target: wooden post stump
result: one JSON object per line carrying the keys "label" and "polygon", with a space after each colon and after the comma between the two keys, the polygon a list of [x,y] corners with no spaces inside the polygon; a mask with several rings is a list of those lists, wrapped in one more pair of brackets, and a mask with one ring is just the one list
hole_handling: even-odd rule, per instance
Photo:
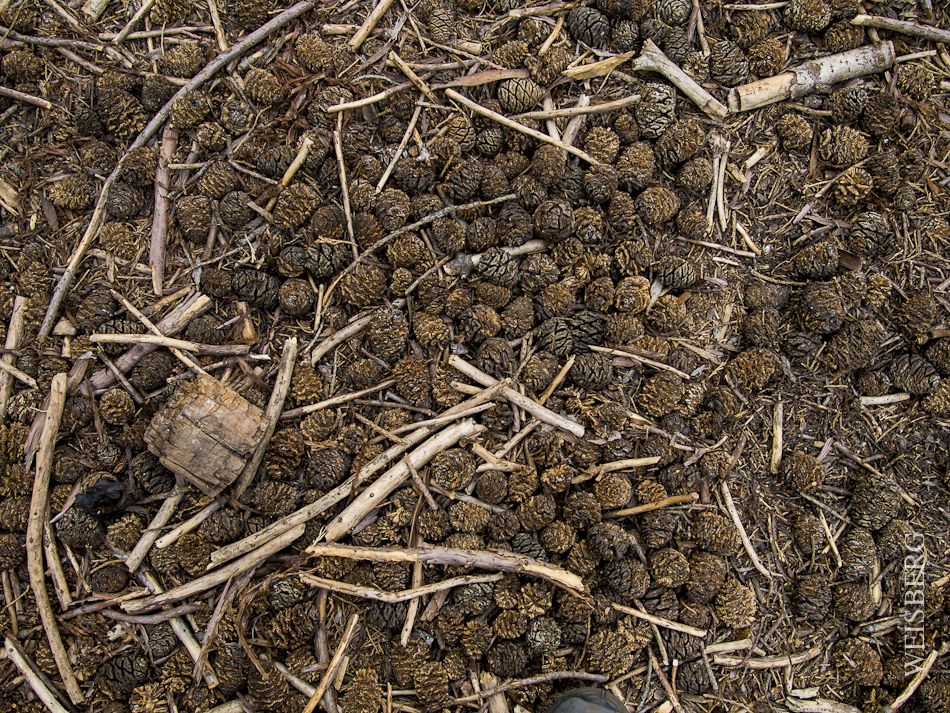
{"label": "wooden post stump", "polygon": [[199,375],[191,382],[181,386],[165,405],[153,418],[145,435],[145,440],[150,451],[158,457],[163,465],[210,496],[215,496],[236,480],[266,433],[266,425],[262,411],[233,390],[207,375]]}

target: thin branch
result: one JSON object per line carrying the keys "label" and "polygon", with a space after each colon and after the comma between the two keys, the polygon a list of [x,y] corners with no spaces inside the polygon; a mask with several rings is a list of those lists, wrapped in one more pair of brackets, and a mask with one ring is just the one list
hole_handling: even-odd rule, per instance
{"label": "thin branch", "polygon": [[359,620],[359,614],[353,613],[350,618],[342,638],[319,684],[304,709],[302,713],[313,713],[337,672],[346,650],[354,637]]}
{"label": "thin branch", "polygon": [[194,352],[198,354],[217,356],[244,355],[250,353],[250,347],[244,344],[234,345],[209,345],[156,335],[140,334],[92,334],[89,338],[93,343],[135,344],[146,343],[178,350]]}
{"label": "thin branch", "polygon": [[387,592],[370,587],[354,585],[318,577],[303,573],[299,575],[301,580],[313,586],[342,594],[393,604],[409,601],[438,592],[472,584],[496,582],[504,576],[500,572],[488,575],[469,575],[457,577],[427,585],[395,592]]}
{"label": "thin branch", "polygon": [[208,590],[249,569],[258,565],[272,555],[283,549],[304,534],[305,528],[302,524],[287,531],[253,552],[225,567],[180,586],[147,598],[121,604],[126,612],[135,614],[159,608],[167,604],[183,600]]}
{"label": "thin branch", "polygon": [[410,562],[421,561],[430,564],[452,565],[519,573],[540,577],[575,594],[584,595],[586,590],[583,580],[575,574],[554,565],[538,561],[525,555],[496,551],[491,552],[433,547],[425,545],[417,548],[377,548],[317,543],[309,547],[306,552],[313,556],[332,556],[381,562]]}
{"label": "thin branch", "polygon": [[688,494],[673,496],[664,499],[653,503],[649,503],[626,509],[605,513],[603,517],[610,518],[616,518],[640,514],[650,512],[670,506],[679,504],[695,502],[699,499],[699,494],[694,492]]}
{"label": "thin branch", "polygon": [[23,102],[49,110],[53,107],[52,103],[42,98],[12,89],[4,86],[0,86],[0,95],[14,100]]}
{"label": "thin branch", "polygon": [[541,141],[558,147],[580,158],[591,165],[601,165],[598,161],[582,150],[568,145],[541,132],[521,124],[479,104],[458,93],[454,89],[448,88],[444,91],[448,97],[474,111],[503,125]]}
{"label": "thin branch", "polygon": [[643,620],[660,627],[675,631],[699,638],[705,638],[707,632],[705,629],[701,629],[655,616],[643,611],[629,607],[613,603],[612,607],[618,611]]}
{"label": "thin branch", "polygon": [[235,499],[240,498],[256,474],[263,460],[266,449],[274,432],[289,389],[297,352],[297,340],[294,336],[285,340],[282,357],[271,396],[263,416],[266,428],[262,438],[232,489],[232,495]]}
{"label": "thin branch", "polygon": [[[52,689],[45,684],[36,673],[22,649],[12,638],[6,637],[4,643],[4,648],[7,658],[14,664],[35,694],[51,713],[70,713],[60,702],[54,694]],[[75,701],[77,705],[83,701]]]}
{"label": "thin branch", "polygon": [[721,488],[724,501],[726,508],[738,531],[744,547],[751,560],[756,569],[770,580],[775,576],[763,566],[756,553],[742,523],[732,497],[726,480],[721,481]]}
{"label": "thin branch", "polygon": [[70,665],[68,656],[62,641],[46,588],[43,561],[43,534],[49,519],[49,489],[52,471],[53,453],[65,402],[67,374],[61,372],[53,378],[50,390],[49,405],[37,455],[35,474],[26,538],[27,560],[31,587],[53,657],[70,699],[76,705],[83,704],[84,697]]}
{"label": "thin branch", "polygon": [[493,688],[484,690],[479,693],[461,698],[457,698],[452,701],[453,705],[475,702],[505,692],[552,681],[569,679],[589,681],[596,683],[606,683],[609,679],[605,676],[584,672],[562,671],[557,671],[537,676],[508,682]]}
{"label": "thin branch", "polygon": [[349,43],[351,50],[355,52],[372,31],[390,7],[394,0],[379,0],[378,4],[367,17],[364,22]]}
{"label": "thin branch", "polygon": [[824,650],[824,645],[817,645],[805,651],[794,655],[786,654],[756,658],[734,657],[713,654],[713,663],[723,666],[734,667],[744,667],[755,670],[763,670],[798,665],[819,656]]}
{"label": "thin branch", "polygon": [[[168,212],[168,190],[170,177],[169,164],[173,159],[178,140],[178,131],[170,125],[164,129],[154,183],[154,206],[150,238],[149,263],[152,273],[152,284],[154,294],[161,296],[163,291]],[[209,0],[212,4],[215,0]]]}

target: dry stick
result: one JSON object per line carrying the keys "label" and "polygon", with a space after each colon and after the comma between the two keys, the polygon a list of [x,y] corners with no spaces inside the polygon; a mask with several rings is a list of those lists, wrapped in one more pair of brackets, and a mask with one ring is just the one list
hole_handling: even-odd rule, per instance
{"label": "dry stick", "polygon": [[729,106],[735,112],[752,110],[783,100],[801,98],[821,88],[870,74],[884,71],[893,65],[895,58],[893,42],[888,41],[878,46],[867,46],[809,61],[778,75],[740,86],[731,90],[729,94]]}
{"label": "dry stick", "polygon": [[346,175],[346,170],[342,147],[342,113],[337,115],[337,125],[332,135],[334,150],[337,162],[338,172],[348,236],[353,248],[355,256],[356,247],[351,208],[350,205],[348,185]]}
{"label": "dry stick", "polygon": [[469,87],[478,86],[497,81],[516,78],[526,78],[530,76],[527,70],[521,69],[497,69],[493,70],[487,70],[470,75],[466,75],[441,83],[432,85],[432,90],[443,90],[452,87],[462,86]]}
{"label": "dry stick", "polygon": [[194,352],[198,354],[218,356],[245,355],[250,352],[250,347],[244,344],[236,345],[210,345],[156,335],[140,334],[93,334],[88,338],[95,343],[135,344],[146,343],[178,350]]}
{"label": "dry stick", "polygon": [[769,579],[773,579],[774,575],[764,567],[754,550],[751,542],[747,534],[737,511],[726,480],[721,481],[721,490],[726,508],[738,531],[744,547],[757,570]]}
{"label": "dry stick", "polygon": [[112,44],[117,45],[121,44],[142,18],[150,11],[156,0],[145,0],[140,7],[129,21],[112,41]]}
{"label": "dry stick", "polygon": [[[8,375],[18,380],[33,389],[39,388],[36,382],[32,377],[17,369],[4,360],[0,360],[0,371],[2,371],[4,375]],[[6,356],[13,356],[11,355],[3,355]]]}
{"label": "dry stick", "polygon": [[915,676],[900,695],[892,703],[881,708],[881,713],[895,713],[906,703],[921,684],[928,674],[936,661],[937,658],[950,652],[950,643],[944,643],[940,649],[932,651],[926,658]]}
{"label": "dry stick", "polygon": [[184,488],[177,490],[166,499],[133,549],[126,558],[126,565],[130,572],[135,572],[144,560],[152,546],[158,538],[162,527],[171,519],[185,494]]}
{"label": "dry stick", "polygon": [[314,556],[332,556],[380,562],[411,562],[420,561],[430,564],[453,565],[483,569],[492,569],[540,577],[575,594],[585,596],[586,589],[582,579],[575,574],[551,564],[540,562],[526,555],[496,551],[483,551],[443,548],[424,545],[418,548],[360,547],[344,545],[316,543],[307,548],[307,553]]}
{"label": "dry stick", "polygon": [[93,22],[96,22],[109,4],[109,0],[87,0],[87,1],[82,8],[83,13]]}
{"label": "dry stick", "polygon": [[297,525],[239,560],[218,570],[160,594],[143,599],[121,604],[123,611],[135,614],[159,608],[164,605],[183,600],[206,591],[251,568],[256,566],[294,541],[304,534],[305,529],[304,525]]}
{"label": "dry stick", "polygon": [[4,86],[0,86],[0,95],[19,101],[34,105],[49,110],[54,106],[48,101],[39,97],[8,88]]}
{"label": "dry stick", "polygon": [[[179,333],[193,318],[202,314],[212,307],[212,302],[210,298],[200,293],[196,293],[177,306],[155,325],[164,335]],[[155,345],[145,344],[138,344],[115,360],[115,365],[120,371],[124,372],[132,368],[146,355],[159,348]],[[93,390],[104,389],[114,384],[116,380],[110,369],[106,368],[99,371],[89,380],[90,385]],[[78,384],[70,390],[70,394],[78,388]]]}
{"label": "dry stick", "polygon": [[162,549],[174,543],[183,535],[195,529],[203,522],[208,519],[211,515],[220,510],[222,506],[220,501],[215,500],[189,519],[165,535],[155,541],[155,548]]}
{"label": "dry stick", "polygon": [[188,604],[165,610],[157,614],[137,616],[126,614],[109,609],[103,609],[96,612],[103,616],[112,620],[135,624],[148,625],[154,625],[168,621],[174,618],[184,616],[201,610],[201,605],[195,604]]}
{"label": "dry stick", "polygon": [[394,63],[413,84],[431,103],[441,106],[438,98],[427,84],[407,65],[395,51],[390,51],[388,58]]}
{"label": "dry stick", "polygon": [[[8,328],[4,345],[7,350],[14,350],[18,349],[23,330],[24,317],[28,301],[26,296],[17,296],[14,301],[13,311]],[[11,375],[5,372],[0,375],[0,424],[5,420],[13,385]],[[0,361],[11,366],[15,358],[14,354],[8,353],[1,356]]]}
{"label": "dry stick", "polygon": [[458,93],[454,89],[448,88],[444,91],[448,97],[474,111],[503,125],[532,137],[540,141],[554,145],[580,158],[591,165],[601,165],[598,161],[582,150],[567,145],[562,141],[554,139],[546,134],[514,121],[495,111],[488,109]]}
{"label": "dry stick", "polygon": [[[133,305],[122,295],[114,290],[110,289],[111,295],[118,301],[151,332],[157,337],[161,339],[165,339],[160,330],[139,310]],[[182,350],[171,345],[169,348],[175,356],[187,366],[192,369],[200,373],[206,374],[205,370],[193,359]],[[110,335],[113,336],[130,336],[128,335]]]}
{"label": "dry stick", "polygon": [[[502,387],[500,394],[512,404],[532,414],[535,418],[567,431],[580,438],[584,438],[585,432],[584,427],[554,412],[533,400],[508,387]],[[456,355],[451,355],[448,361],[449,365],[454,367],[461,373],[484,386],[493,386],[499,383],[496,379],[478,369]]]}
{"label": "dry stick", "polygon": [[651,466],[659,462],[660,457],[644,457],[640,458],[626,459],[607,463],[594,467],[597,476],[612,472],[634,468]]}
{"label": "dry stick", "polygon": [[394,0],[380,0],[376,6],[366,19],[349,43],[351,50],[355,52],[361,45],[382,17],[390,7]]}
{"label": "dry stick", "polygon": [[263,437],[235,484],[232,491],[232,497],[239,499],[255,476],[263,460],[266,449],[274,432],[289,389],[297,352],[297,340],[294,336],[285,341],[281,360],[271,396],[263,416],[266,426]]}
{"label": "dry stick", "polygon": [[71,701],[78,706],[85,700],[74,675],[53,614],[46,588],[43,561],[43,533],[49,518],[49,491],[54,447],[58,433],[65,401],[67,374],[59,373],[53,378],[50,389],[50,399],[36,460],[36,466],[26,539],[27,559],[30,583],[54,659]]}
{"label": "dry stick", "polygon": [[222,27],[216,0],[207,0],[219,50],[225,53],[228,49],[226,37]]}
{"label": "dry stick", "polygon": [[[480,690],[478,695],[488,697],[488,713],[510,713],[506,696],[501,692],[496,692],[489,694],[484,693]],[[495,690],[499,685],[499,679],[492,674],[486,671],[482,671],[479,676],[480,689],[489,690]]]}
{"label": "dry stick", "polygon": [[659,680],[667,695],[669,702],[678,713],[685,713],[683,708],[675,691],[672,687],[665,673],[657,661],[651,646],[649,653],[653,669],[656,673]]}
{"label": "dry stick", "polygon": [[[305,523],[351,495],[356,484],[359,480],[367,478],[382,468],[389,461],[407,450],[407,446],[396,444],[388,449],[368,463],[356,474],[350,477],[334,489],[314,502],[277,521],[260,531],[244,539],[221,548],[213,552],[211,556],[210,569],[252,550],[292,527]],[[446,412],[446,416],[451,415],[459,419],[459,414],[472,406],[492,400],[497,394],[501,387],[484,389],[480,394],[459,404]],[[438,427],[425,427],[412,432],[405,439],[410,447],[417,444],[436,431]]]}
{"label": "dry stick", "polygon": [[550,681],[569,679],[583,680],[598,683],[606,683],[609,679],[605,676],[585,672],[556,671],[525,679],[510,681],[494,688],[483,690],[479,693],[461,698],[457,698],[452,701],[452,705],[474,702],[508,691]]}
{"label": "dry stick", "polygon": [[346,650],[354,637],[359,620],[359,614],[353,613],[350,618],[343,636],[319,684],[313,693],[302,713],[313,713],[337,672],[342,661]]}
{"label": "dry stick", "polygon": [[705,629],[701,629],[655,616],[637,609],[617,604],[612,604],[613,608],[620,612],[627,614],[664,628],[700,638],[705,638],[707,632]]}
{"label": "dry stick", "polygon": [[[159,296],[163,295],[165,257],[166,247],[168,212],[168,189],[170,178],[169,164],[173,159],[178,140],[178,131],[171,124],[164,129],[154,183],[154,205],[149,254],[149,265],[151,269],[153,293]],[[209,0],[212,4],[215,0]]]}
{"label": "dry stick", "polygon": [[823,645],[817,645],[805,651],[794,655],[787,654],[757,658],[733,657],[715,654],[712,659],[715,664],[723,666],[740,666],[755,670],[763,670],[797,665],[810,660],[821,654],[824,649]]}
{"label": "dry stick", "polygon": [[773,438],[770,462],[770,473],[777,474],[782,461],[784,422],[784,406],[780,399],[775,405],[773,409]]}
{"label": "dry stick", "polygon": [[132,397],[135,402],[139,405],[144,405],[145,399],[139,392],[125,377],[112,361],[101,350],[97,355],[99,358],[113,374],[117,380],[126,390]]}
{"label": "dry stick", "polygon": [[383,189],[403,152],[414,130],[419,117],[421,113],[422,107],[417,105],[409,122],[408,126],[398,147],[393,157],[386,168],[376,187],[376,194],[380,193]]}
{"label": "dry stick", "polygon": [[[169,624],[193,661],[197,661],[200,655],[201,648],[188,624],[180,617],[169,619]],[[139,576],[140,581],[154,594],[160,594],[164,591],[152,573],[143,571]],[[209,688],[216,688],[219,684],[218,678],[209,664],[205,663],[202,669],[202,676]]]}
{"label": "dry stick", "polygon": [[673,373],[685,380],[690,380],[693,378],[688,374],[671,366],[652,360],[634,352],[621,348],[609,348],[590,345],[591,349],[598,352],[619,356],[628,357],[634,360],[655,368]]}
{"label": "dry stick", "polygon": [[647,40],[643,46],[640,56],[631,63],[631,69],[638,71],[651,71],[659,73],[671,82],[702,110],[713,118],[720,121],[724,120],[729,114],[729,109],[711,95],[700,85],[668,58],[652,40]]}
{"label": "dry stick", "polygon": [[[306,0],[295,4],[275,17],[234,45],[228,52],[220,54],[178,91],[155,115],[128,148],[129,152],[144,145],[165,122],[175,101],[191,93],[233,60],[241,56],[276,30],[291,22],[314,7],[312,2]],[[104,217],[108,192],[124,168],[120,161],[104,184],[89,223],[78,245],[74,250],[66,269],[56,286],[39,332],[39,336],[48,336],[54,324],[61,303],[71,285],[82,259],[96,235]]]}
{"label": "dry stick", "polygon": [[[4,648],[7,658],[13,662],[33,691],[51,713],[70,713],[67,709],[63,706],[54,694],[52,689],[45,684],[36,673],[28,661],[24,652],[15,641],[6,636],[4,644]],[[82,702],[81,697],[79,701],[74,701],[77,705]]]}
{"label": "dry stick", "polygon": [[591,114],[609,113],[639,102],[642,97],[638,93],[623,98],[607,102],[585,106],[579,106],[549,110],[528,112],[516,115],[512,119],[549,119]]}
{"label": "dry stick", "polygon": [[386,592],[374,588],[349,584],[302,573],[298,575],[302,581],[317,587],[347,595],[394,604],[413,600],[437,592],[451,589],[472,584],[496,582],[504,576],[500,572],[488,575],[469,575],[457,577],[427,585],[404,590],[397,592]]}
{"label": "dry stick", "polygon": [[851,23],[858,26],[882,29],[942,43],[950,43],[950,30],[933,27],[915,22],[898,20],[885,17],[860,14],[851,19]]}
{"label": "dry stick", "polygon": [[[324,539],[328,542],[333,542],[344,536],[372,510],[409,477],[409,470],[405,462],[399,462],[382,475],[361,493],[337,516],[328,524],[317,540]],[[409,454],[408,458],[417,469],[422,467],[438,453],[453,446],[459,441],[483,431],[485,427],[467,419],[449,427],[430,438]]]}
{"label": "dry stick", "polygon": [[326,109],[327,114],[331,114],[370,105],[385,100],[398,93],[413,86],[411,82],[407,81],[393,86],[388,89],[373,95],[360,99],[331,106]]}
{"label": "dry stick", "polygon": [[692,493],[682,495],[672,496],[656,502],[641,505],[626,509],[605,513],[603,517],[610,518],[616,518],[640,514],[650,512],[670,506],[679,504],[695,502],[699,499],[699,493]]}
{"label": "dry stick", "polygon": [[[283,187],[287,187],[306,159],[313,144],[313,140],[310,136],[306,136],[303,140],[294,160],[287,169],[281,179],[280,183]],[[276,204],[278,199],[278,195],[274,195],[268,202],[265,207],[266,212],[271,212]],[[213,2],[215,0],[208,0]]]}
{"label": "dry stick", "polygon": [[61,609],[65,611],[73,602],[65,576],[51,531],[51,527],[48,523],[44,528],[43,543],[46,560],[54,586],[54,590],[57,596]]}
{"label": "dry stick", "polygon": [[[283,412],[280,417],[280,420],[290,420],[333,406],[348,402],[369,394],[391,387],[396,383],[395,380],[389,379],[375,386],[335,397],[316,403]],[[396,432],[400,432],[398,428]]]}
{"label": "dry stick", "polygon": [[2,571],[2,582],[5,606],[12,631],[15,637],[19,635],[19,629],[18,620],[14,603],[15,596],[14,596],[9,570]]}

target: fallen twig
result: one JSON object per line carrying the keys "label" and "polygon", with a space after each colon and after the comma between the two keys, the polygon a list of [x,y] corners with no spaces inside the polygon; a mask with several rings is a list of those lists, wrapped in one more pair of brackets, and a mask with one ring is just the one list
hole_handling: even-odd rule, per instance
{"label": "fallen twig", "polygon": [[50,389],[50,398],[38,451],[26,538],[27,560],[30,582],[46,636],[55,662],[70,699],[76,705],[83,703],[84,697],[70,665],[68,656],[62,641],[46,588],[43,561],[43,533],[49,519],[49,488],[52,470],[53,453],[66,397],[66,373],[59,373],[53,378]]}
{"label": "fallen twig", "polygon": [[[7,331],[4,347],[8,350],[15,350],[19,347],[19,343],[23,332],[24,318],[28,302],[26,296],[17,296],[14,300],[13,311]],[[4,371],[0,376],[0,424],[5,420],[10,397],[12,394],[13,376]],[[0,361],[11,366],[16,358],[13,354],[7,353],[0,357]]]}
{"label": "fallen twig", "polygon": [[629,607],[617,604],[612,604],[613,608],[620,612],[627,614],[664,628],[682,633],[699,638],[705,638],[707,632],[705,629],[701,629],[655,616],[643,611]]}
{"label": "fallen twig", "polygon": [[[409,476],[409,470],[405,462],[399,462],[377,479],[353,500],[347,508],[332,520],[317,539],[324,539],[328,542],[334,542],[345,535]],[[485,427],[467,419],[436,434],[416,448],[408,457],[416,468],[420,468],[440,452],[455,445],[460,440],[483,431]]]}
{"label": "fallen twig", "polygon": [[53,107],[52,103],[42,98],[12,89],[4,86],[0,86],[0,95],[14,100],[24,102],[30,104],[49,110]]}
{"label": "fallen twig", "polygon": [[155,541],[155,548],[162,549],[174,543],[183,535],[195,529],[203,522],[208,519],[211,515],[220,510],[222,506],[220,500],[215,500],[186,521]]}
{"label": "fallen twig", "polygon": [[727,510],[737,529],[745,549],[756,569],[770,580],[775,576],[763,566],[756,553],[742,523],[737,511],[726,480],[721,481],[721,488],[724,502]]}
{"label": "fallen twig", "polygon": [[670,506],[679,504],[695,502],[699,499],[699,494],[694,492],[688,494],[672,496],[653,503],[648,503],[630,508],[605,513],[603,517],[610,518],[616,518],[635,515],[650,512]]}
{"label": "fallen twig", "polygon": [[483,569],[493,569],[537,576],[582,597],[586,591],[583,580],[575,574],[551,564],[540,562],[524,555],[495,551],[491,552],[424,546],[416,548],[377,548],[318,543],[307,548],[307,553],[314,556],[333,556],[380,562],[413,562],[419,560],[429,564],[453,565]]}
{"label": "fallen twig", "polygon": [[135,572],[144,560],[152,546],[158,538],[161,530],[174,514],[185,493],[184,488],[179,488],[166,499],[133,549],[126,558],[126,565],[130,572]]}
{"label": "fallen twig", "polygon": [[390,7],[394,0],[379,0],[373,11],[369,14],[359,29],[349,43],[350,49],[355,52],[374,28],[382,17]]}
{"label": "fallen twig", "polygon": [[[892,42],[885,42],[878,46],[866,46],[806,62],[781,74],[734,88],[729,92],[729,104],[731,109],[736,112],[753,110],[779,101],[804,97],[822,87],[826,87],[870,74],[884,71],[893,65],[896,56]],[[858,18],[868,16],[859,16],[851,22],[859,25]],[[949,37],[950,32],[942,31]],[[900,22],[893,19],[887,22]],[[914,23],[900,23],[910,25]]]}
{"label": "fallen twig", "polygon": [[859,26],[891,31],[941,43],[950,43],[950,30],[935,27],[911,21],[899,20],[881,16],[860,14],[851,19],[852,24]]}
{"label": "fallen twig", "polygon": [[137,616],[121,613],[108,608],[99,610],[98,613],[105,617],[113,620],[136,624],[147,625],[153,625],[168,621],[170,619],[186,615],[200,610],[202,606],[195,604],[186,604],[154,614]]}
{"label": "fallen twig", "polygon": [[679,89],[689,99],[708,115],[717,120],[722,121],[729,115],[729,109],[711,95],[700,85],[668,58],[652,40],[647,40],[644,44],[640,55],[632,64],[631,69],[638,71],[652,71],[661,74]]}
{"label": "fallen twig", "polygon": [[[390,387],[395,384],[395,380],[390,379],[371,387],[335,397],[317,403],[304,406],[283,412],[280,416],[280,420],[290,420],[333,406],[348,402]],[[402,427],[406,430],[412,430],[405,427]],[[398,428],[396,432],[400,432]]]}
{"label": "fallen twig", "polygon": [[[175,617],[167,621],[193,661],[198,661],[201,648],[187,623],[181,617]],[[138,576],[139,580],[156,596],[164,592],[162,588],[152,573],[143,571]],[[209,664],[204,663],[201,674],[209,688],[216,688],[219,684],[218,678]]]}
{"label": "fallen twig", "polygon": [[[210,298],[200,293],[196,293],[170,311],[156,326],[163,335],[175,334],[183,330],[193,318],[199,316],[211,308],[212,302]],[[158,345],[141,343],[136,345],[115,360],[115,365],[120,371],[125,372],[132,368],[146,355],[157,349]],[[113,385],[117,381],[110,369],[105,368],[93,375],[89,381],[92,390],[104,389]],[[81,387],[78,383],[69,389],[71,394]],[[84,393],[87,397],[92,394]]]}
{"label": "fallen twig", "polygon": [[944,642],[940,648],[931,652],[923,662],[914,677],[902,692],[890,705],[886,705],[881,708],[881,713],[896,713],[911,697],[927,676],[938,658],[947,654],[950,650],[950,643]]}
{"label": "fallen twig", "polygon": [[[514,405],[530,413],[538,419],[567,431],[580,438],[584,437],[585,431],[583,426],[554,412],[537,402],[508,387],[503,387],[500,393],[504,398]],[[449,365],[455,368],[463,374],[484,386],[493,386],[499,383],[497,380],[470,364],[457,355],[451,355],[448,361]]]}
{"label": "fallen twig", "polygon": [[393,156],[376,186],[376,194],[380,193],[383,189],[398,161],[402,156],[404,150],[416,126],[416,124],[421,113],[422,107],[417,105],[410,119],[409,123],[397,148]]}
{"label": "fallen twig", "polygon": [[156,335],[142,334],[104,334],[91,334],[89,340],[94,343],[137,344],[144,343],[153,344],[171,349],[194,352],[198,354],[217,356],[244,355],[250,353],[250,347],[244,344],[228,345],[213,345],[203,344]]}
{"label": "fallen twig", "polygon": [[393,604],[408,601],[440,591],[468,585],[480,583],[495,582],[501,579],[503,575],[499,573],[487,575],[470,575],[457,577],[427,585],[395,592],[388,592],[369,587],[355,585],[326,579],[303,573],[298,576],[303,581],[311,585],[339,593]]}
{"label": "fallen twig", "polygon": [[585,106],[579,106],[548,110],[528,112],[516,115],[512,119],[547,119],[567,117],[572,117],[581,115],[607,113],[621,109],[633,104],[639,103],[642,95],[634,94],[621,99]]}
{"label": "fallen twig", "polygon": [[[70,713],[61,703],[54,693],[54,689],[46,685],[34,670],[34,666],[30,664],[23,649],[11,637],[5,637],[4,648],[7,658],[14,664],[35,694],[51,713]],[[73,702],[81,704],[81,700]]]}
{"label": "fallen twig", "polygon": [[283,533],[261,547],[233,563],[178,587],[147,598],[124,603],[121,606],[124,611],[135,614],[156,609],[162,606],[185,599],[208,590],[247,570],[258,565],[266,559],[284,548],[304,534],[305,527],[301,524]]}
{"label": "fallen twig", "polygon": [[465,97],[451,88],[447,88],[444,93],[452,99],[472,110],[503,125],[532,137],[540,141],[554,145],[580,158],[591,165],[601,165],[598,161],[585,152],[575,147],[570,146],[543,133],[512,120]]}
{"label": "fallen twig", "polygon": [[810,660],[821,654],[824,649],[823,645],[817,645],[805,651],[794,655],[787,654],[755,658],[733,657],[717,654],[713,654],[713,662],[718,665],[725,666],[741,666],[756,670],[765,670],[775,668],[783,668],[787,666],[793,666]]}
{"label": "fallen twig", "polygon": [[168,213],[169,164],[173,159],[178,140],[178,131],[170,125],[164,129],[154,183],[154,205],[150,238],[149,263],[152,273],[152,284],[154,294],[161,296],[163,292]]}
{"label": "fallen twig", "polygon": [[264,458],[266,449],[274,432],[289,389],[292,374],[297,352],[297,340],[294,336],[285,341],[280,364],[272,393],[263,417],[266,427],[263,438],[257,446],[252,457],[248,462],[232,489],[232,495],[235,499],[240,498],[253,479]]}
{"label": "fallen twig", "polygon": [[359,621],[359,614],[353,613],[350,618],[342,638],[319,684],[304,709],[302,713],[312,713],[335,676],[345,653],[356,632],[356,628]]}

